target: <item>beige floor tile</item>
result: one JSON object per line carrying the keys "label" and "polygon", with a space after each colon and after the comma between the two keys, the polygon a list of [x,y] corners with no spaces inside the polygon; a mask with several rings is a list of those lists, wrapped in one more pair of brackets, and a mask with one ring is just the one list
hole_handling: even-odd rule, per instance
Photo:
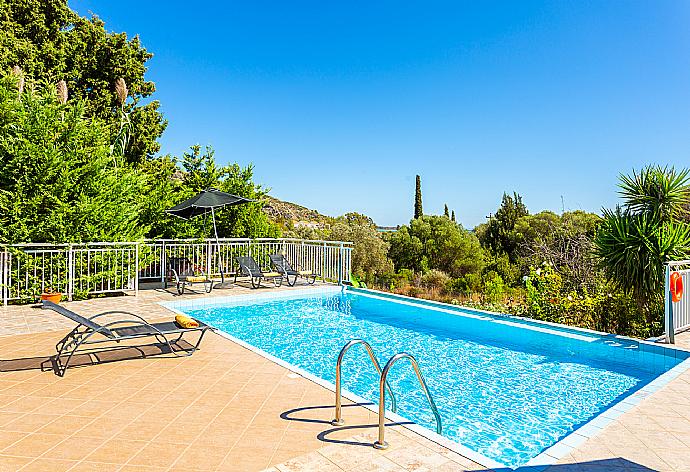
{"label": "beige floor tile", "polygon": [[23,472],[63,472],[69,470],[78,463],[75,461],[64,460],[49,458],[38,458],[24,466],[21,470]]}
{"label": "beige floor tile", "polygon": [[344,469],[350,472],[406,472],[409,470],[382,456],[358,464],[350,468]]}
{"label": "beige floor tile", "polygon": [[86,461],[82,461],[77,463],[73,468],[69,469],[69,472],[117,472],[123,467],[119,464],[111,463],[103,463]]}
{"label": "beige floor tile", "polygon": [[125,464],[149,443],[143,441],[120,439],[112,439],[107,441],[96,449],[86,457],[87,461]]}
{"label": "beige floor tile", "polygon": [[86,416],[81,414],[79,408],[84,402],[83,400],[64,398],[56,398],[34,409],[32,413],[56,414],[60,415],[67,414]]}
{"label": "beige floor tile", "polygon": [[59,417],[58,415],[50,415],[29,413],[20,417],[14,421],[7,424],[3,427],[3,430],[8,431],[31,432],[39,431],[47,425],[51,423]]}
{"label": "beige floor tile", "polygon": [[16,472],[24,466],[34,460],[33,458],[10,456],[0,455],[0,472]]}
{"label": "beige floor tile", "polygon": [[152,466],[168,468],[181,456],[187,445],[173,444],[166,442],[159,442],[155,441],[149,443],[133,457],[129,460],[128,465]]}
{"label": "beige floor tile", "polygon": [[150,466],[134,465],[126,465],[121,468],[118,472],[163,472],[169,469],[163,468]]}
{"label": "beige floor tile", "polygon": [[48,434],[42,433],[33,433],[28,435],[11,445],[5,448],[2,452],[3,454],[27,457],[38,457],[65,439],[65,437],[61,435]]}
{"label": "beige floor tile", "polygon": [[295,472],[299,471],[306,472],[338,472],[343,470],[325,457],[317,452],[313,452],[287,461],[274,467],[276,467],[280,472]]}
{"label": "beige floor tile", "polygon": [[82,401],[80,405],[70,412],[70,414],[78,416],[83,416],[95,418],[104,414],[115,408],[118,404],[118,402],[112,401],[89,400],[87,401]]}
{"label": "beige floor tile", "polygon": [[223,461],[228,453],[228,448],[207,446],[202,442],[195,442],[181,455],[173,465],[175,469],[180,470],[191,469],[212,470],[220,465]]}
{"label": "beige floor tile", "polygon": [[93,420],[78,431],[78,434],[86,436],[105,438],[109,438],[116,435],[126,427],[133,420],[129,419],[100,417]]}
{"label": "beige floor tile", "polygon": [[104,443],[105,439],[101,438],[78,436],[70,436],[51,449],[45,452],[44,456],[52,458],[68,460],[74,460],[79,461],[84,459],[90,454]]}
{"label": "beige floor tile", "polygon": [[37,429],[38,432],[56,434],[64,434],[71,435],[76,433],[92,421],[91,418],[78,416],[66,415],[56,417],[52,422],[51,422]]}

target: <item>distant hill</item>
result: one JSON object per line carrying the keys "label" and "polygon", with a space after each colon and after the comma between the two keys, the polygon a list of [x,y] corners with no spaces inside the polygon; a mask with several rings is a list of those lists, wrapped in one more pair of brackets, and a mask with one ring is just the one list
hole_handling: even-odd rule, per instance
{"label": "distant hill", "polygon": [[329,227],[334,218],[321,214],[316,211],[294,203],[280,200],[270,196],[265,196],[266,202],[264,205],[263,210],[270,219],[282,226],[291,227],[290,226],[316,228],[321,229]]}

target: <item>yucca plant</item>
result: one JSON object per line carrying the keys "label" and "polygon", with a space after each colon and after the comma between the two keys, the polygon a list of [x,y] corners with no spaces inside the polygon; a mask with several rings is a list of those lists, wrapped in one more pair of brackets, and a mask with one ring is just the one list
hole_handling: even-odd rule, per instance
{"label": "yucca plant", "polygon": [[652,312],[652,306],[662,300],[663,288],[663,265],[670,260],[687,257],[690,253],[690,225],[682,220],[690,198],[689,169],[678,171],[671,167],[649,166],[630,176],[621,175],[620,191],[625,204],[615,210],[603,210],[604,219],[595,239],[595,251],[606,275],[619,289],[634,296],[640,307],[648,314]]}
{"label": "yucca plant", "polygon": [[638,172],[634,170],[631,176],[620,174],[620,194],[625,202],[625,207],[631,211],[636,213],[649,215],[662,222],[669,222],[682,218],[690,203],[690,169],[677,170],[673,167],[647,166]]}

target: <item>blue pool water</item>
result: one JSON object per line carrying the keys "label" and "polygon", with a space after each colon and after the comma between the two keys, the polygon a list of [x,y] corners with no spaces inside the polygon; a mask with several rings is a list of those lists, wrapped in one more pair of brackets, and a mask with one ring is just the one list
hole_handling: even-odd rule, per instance
{"label": "blue pool water", "polygon": [[[441,414],[444,436],[506,466],[521,466],[601,412],[683,360],[633,341],[557,328],[449,308],[453,311],[350,292],[329,291],[308,296],[230,301],[222,305],[178,306],[180,310],[272,355],[330,382],[334,382],[336,358],[343,345],[354,338],[368,340],[382,365],[395,353],[407,351],[416,357]],[[436,424],[409,363],[398,362],[388,376],[398,401],[398,414],[433,430]],[[350,351],[343,364],[343,388],[378,404],[378,375],[359,345]]]}

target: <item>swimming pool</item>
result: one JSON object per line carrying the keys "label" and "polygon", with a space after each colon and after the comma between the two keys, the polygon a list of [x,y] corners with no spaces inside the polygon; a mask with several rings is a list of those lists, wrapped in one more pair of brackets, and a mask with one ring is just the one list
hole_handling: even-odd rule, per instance
{"label": "swimming pool", "polygon": [[[488,466],[516,467],[551,462],[644,396],[687,367],[687,353],[628,339],[465,309],[367,291],[330,287],[299,292],[276,292],[266,296],[241,296],[197,300],[165,304],[170,308],[198,318],[236,339],[328,382],[334,382],[336,357],[344,344],[357,337],[369,342],[382,365],[394,354],[404,351],[415,355],[440,412],[444,437],[473,452],[470,458]],[[392,368],[388,379],[397,398],[399,415],[432,430],[436,424],[411,367],[402,361]],[[355,348],[348,353],[343,364],[343,389],[378,404],[378,375],[364,353]]]}

